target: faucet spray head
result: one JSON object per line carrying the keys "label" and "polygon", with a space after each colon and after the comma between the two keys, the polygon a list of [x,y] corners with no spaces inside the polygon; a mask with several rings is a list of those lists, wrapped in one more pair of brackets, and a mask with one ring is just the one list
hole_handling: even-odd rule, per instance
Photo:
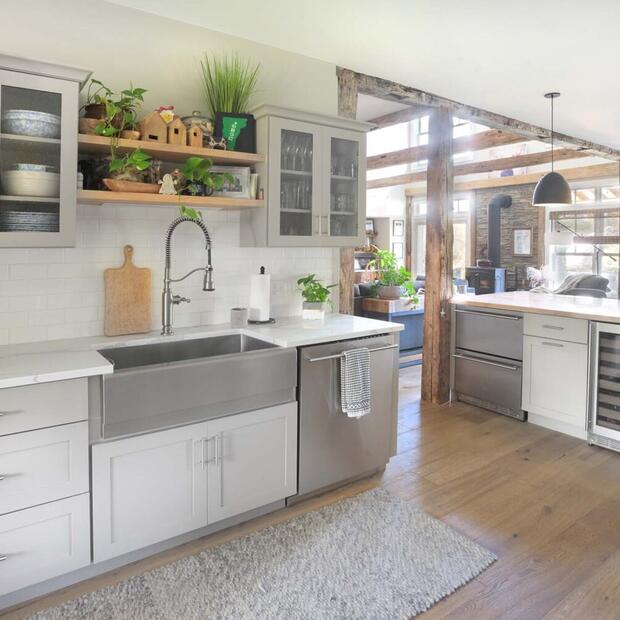
{"label": "faucet spray head", "polygon": [[203,282],[203,291],[211,292],[215,290],[213,280],[213,269],[211,265],[206,267]]}

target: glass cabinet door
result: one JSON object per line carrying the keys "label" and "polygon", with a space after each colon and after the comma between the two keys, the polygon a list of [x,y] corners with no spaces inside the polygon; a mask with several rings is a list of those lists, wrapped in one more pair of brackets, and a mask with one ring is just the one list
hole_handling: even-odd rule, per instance
{"label": "glass cabinet door", "polygon": [[280,236],[312,236],[313,172],[314,139],[313,134],[285,129],[281,130],[280,174]]}
{"label": "glass cabinet door", "polygon": [[329,234],[332,238],[336,237],[360,237],[360,195],[365,189],[360,187],[360,179],[366,176],[360,174],[360,139],[340,137],[333,135],[330,138],[330,186],[329,209]]}
{"label": "glass cabinet door", "polygon": [[320,219],[317,212],[318,197],[317,186],[318,178],[317,153],[319,148],[317,128],[312,125],[302,122],[284,119],[272,119],[271,142],[275,148],[270,149],[270,158],[269,207],[272,212],[270,219],[270,237],[285,245],[313,245],[318,239],[313,238],[319,234]]}
{"label": "glass cabinet door", "polygon": [[0,71],[0,246],[35,246],[68,245],[73,242],[76,191],[77,85],[70,82],[9,71]]}

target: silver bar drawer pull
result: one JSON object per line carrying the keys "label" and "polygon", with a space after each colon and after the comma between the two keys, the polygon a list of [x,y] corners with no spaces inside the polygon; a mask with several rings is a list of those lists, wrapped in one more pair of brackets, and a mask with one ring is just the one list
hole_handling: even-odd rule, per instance
{"label": "silver bar drawer pull", "polygon": [[9,556],[7,555],[0,555],[0,562],[3,561],[7,560]]}
{"label": "silver bar drawer pull", "polygon": [[465,360],[497,367],[504,369],[514,371],[518,371],[519,367],[514,365],[504,364],[482,359],[459,354],[453,354],[453,358],[461,359]]}
{"label": "silver bar drawer pull", "polygon": [[565,328],[561,326],[551,325],[545,324],[541,326],[546,329],[556,330],[563,331]]}
{"label": "silver bar drawer pull", "polygon": [[6,480],[5,479],[6,476],[2,474],[0,474],[0,481]]}
{"label": "silver bar drawer pull", "polygon": [[[344,357],[343,353],[338,353],[340,354],[335,354],[331,355],[318,357],[314,358],[304,358],[310,362],[316,362],[333,359],[339,359]],[[398,348],[399,345],[394,344],[375,348],[373,349],[369,349],[369,352],[372,353],[380,351]]]}
{"label": "silver bar drawer pull", "polygon": [[546,341],[542,341],[542,344],[546,346],[548,346],[560,348],[564,348],[564,345],[560,343]]}
{"label": "silver bar drawer pull", "polygon": [[488,317],[508,320],[517,321],[522,320],[521,316],[506,315],[486,312],[479,311],[481,312],[460,309],[456,308],[454,311],[457,313],[472,315],[479,317]]}

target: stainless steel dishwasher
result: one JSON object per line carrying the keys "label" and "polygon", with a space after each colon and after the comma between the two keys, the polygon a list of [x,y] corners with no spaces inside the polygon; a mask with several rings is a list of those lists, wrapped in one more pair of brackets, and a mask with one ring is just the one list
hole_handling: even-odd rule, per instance
{"label": "stainless steel dishwasher", "polygon": [[523,318],[521,314],[492,309],[488,310],[465,306],[456,306],[453,317],[452,394],[453,400],[459,400],[522,420],[526,419],[527,414],[521,408],[523,344]]}
{"label": "stainless steel dishwasher", "polygon": [[[297,501],[302,497],[372,473],[384,467],[396,450],[398,391],[398,334],[383,335],[300,348],[298,353],[300,414],[299,423],[299,474],[298,495],[290,500]],[[370,349],[371,413],[360,418],[349,418],[340,408],[340,361],[342,351],[364,347]]]}

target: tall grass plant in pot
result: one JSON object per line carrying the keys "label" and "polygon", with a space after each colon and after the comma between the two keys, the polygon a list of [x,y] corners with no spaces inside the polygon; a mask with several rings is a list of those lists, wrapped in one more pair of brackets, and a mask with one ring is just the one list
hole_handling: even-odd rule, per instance
{"label": "tall grass plant in pot", "polygon": [[242,59],[238,54],[226,55],[212,55],[206,54],[201,64],[205,97],[209,113],[214,120],[216,137],[225,137],[229,149],[250,152],[255,152],[255,121],[253,115],[248,113],[251,99],[255,92],[261,65],[248,59]]}

